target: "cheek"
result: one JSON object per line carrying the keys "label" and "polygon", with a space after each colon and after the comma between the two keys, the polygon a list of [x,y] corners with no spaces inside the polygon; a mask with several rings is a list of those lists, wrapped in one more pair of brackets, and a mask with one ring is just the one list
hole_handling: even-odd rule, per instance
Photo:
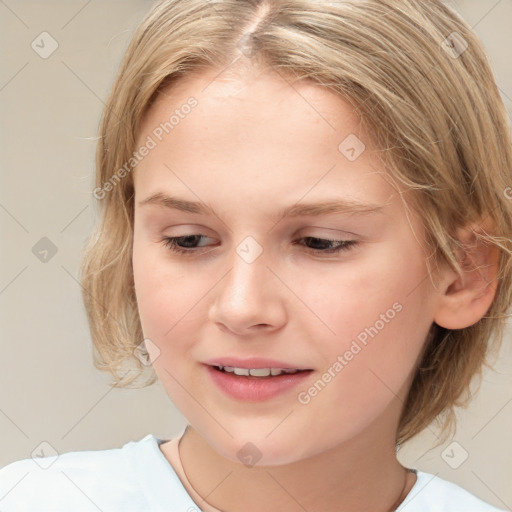
{"label": "cheek", "polygon": [[[163,248],[138,243],[134,241],[133,263],[134,279],[139,315],[145,339],[149,339],[156,348],[152,357],[152,365],[154,370],[166,391],[180,411],[186,415],[191,415],[190,397],[182,386],[191,372],[187,365],[187,352],[193,346],[197,331],[191,324],[196,309],[192,307],[198,300],[199,291],[194,288],[194,280],[186,279],[187,271],[178,265],[170,264]],[[206,292],[202,289],[202,295]]]}
{"label": "cheek", "polygon": [[[420,251],[414,252],[411,246],[400,251],[390,243],[388,247],[381,245],[375,254],[339,270],[316,281],[317,285],[315,293],[307,296],[316,311],[323,312],[322,318],[335,334],[331,335],[325,329],[317,345],[323,352],[323,372],[312,390],[303,390],[302,401],[319,410],[326,408],[333,402],[344,406],[330,409],[340,423],[360,427],[382,412],[390,402],[399,396],[399,401],[404,401],[407,389],[404,385],[415,367],[429,329],[433,321],[433,296],[424,258]],[[311,284],[304,283],[305,291]]]}
{"label": "cheek", "polygon": [[[330,332],[338,342],[355,338],[361,333],[360,339],[364,339],[365,329],[375,325],[380,332],[393,331],[398,324],[409,329],[420,328],[416,321],[427,325],[433,320],[429,318],[428,275],[425,261],[419,250],[400,247],[395,243],[382,244],[351,260],[333,264],[319,264],[312,270],[299,271],[291,269],[287,281],[294,284],[294,290],[306,306],[317,315],[317,323],[322,320],[322,335]],[[407,337],[396,332],[397,341]],[[307,318],[315,320],[314,315],[308,313]]]}
{"label": "cheek", "polygon": [[194,294],[193,288],[183,285],[186,274],[180,267],[167,263],[165,256],[165,249],[159,247],[155,248],[154,243],[146,245],[136,240],[134,241],[133,262],[134,282],[140,319],[145,337],[151,339],[162,349],[162,341],[171,336],[179,325],[179,319],[185,316],[186,312],[185,307],[189,302],[188,297]]}

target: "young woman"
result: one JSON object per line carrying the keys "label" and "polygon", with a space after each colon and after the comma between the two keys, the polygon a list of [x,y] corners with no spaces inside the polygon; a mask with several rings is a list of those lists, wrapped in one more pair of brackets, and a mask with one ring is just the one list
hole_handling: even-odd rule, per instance
{"label": "young woman", "polygon": [[499,338],[511,296],[512,203],[509,196],[512,149],[505,111],[481,43],[463,20],[440,1],[168,0],[155,5],[133,37],[107,103],[100,128],[95,195],[101,206],[101,218],[84,256],[82,281],[98,368],[111,370],[119,387],[134,382],[139,372],[125,368],[127,360],[145,366],[136,356],[142,346],[167,393],[189,422],[182,436],[166,440],[151,435],[117,449],[62,454],[45,470],[28,460],[15,462],[0,471],[0,510],[205,511],[436,511],[498,511],[455,484],[398,463],[396,445],[411,438],[444,413],[447,433],[453,422],[453,406],[466,396],[471,379],[480,371],[492,334]]}

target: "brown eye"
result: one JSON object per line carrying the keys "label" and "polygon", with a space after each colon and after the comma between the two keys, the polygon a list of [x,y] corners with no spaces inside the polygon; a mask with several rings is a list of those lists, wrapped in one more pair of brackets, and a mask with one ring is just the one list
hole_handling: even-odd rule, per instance
{"label": "brown eye", "polygon": [[197,247],[194,245],[202,238],[209,238],[204,235],[198,234],[193,234],[177,237],[164,237],[161,241],[163,245],[169,249],[174,252],[181,253],[189,253],[196,252]]}
{"label": "brown eye", "polygon": [[314,237],[304,237],[299,240],[303,240],[310,244],[314,247],[307,247],[313,252],[318,253],[329,254],[336,253],[348,250],[353,247],[358,243],[353,240],[335,240],[325,239]]}

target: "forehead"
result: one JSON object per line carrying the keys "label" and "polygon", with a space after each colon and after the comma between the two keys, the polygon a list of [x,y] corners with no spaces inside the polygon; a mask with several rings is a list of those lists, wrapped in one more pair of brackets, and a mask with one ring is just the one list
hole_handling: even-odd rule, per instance
{"label": "forehead", "polygon": [[[150,137],[156,140],[155,146],[137,166],[134,173],[136,191],[145,196],[159,192],[181,190],[191,199],[211,198],[243,208],[251,205],[261,207],[263,197],[267,200],[269,209],[275,201],[290,205],[308,193],[308,199],[317,200],[334,191],[353,201],[379,203],[387,202],[393,191],[383,178],[384,174],[379,162],[371,155],[372,146],[362,127],[353,105],[334,92],[311,81],[294,81],[270,70],[244,78],[209,72],[192,75],[164,90],[147,113],[139,131],[137,147]],[[194,108],[187,107],[192,97]]]}
{"label": "forehead", "polygon": [[[182,107],[192,97],[198,102],[190,116],[186,114],[181,120],[188,116],[187,123],[178,123],[200,129],[198,135],[206,133],[211,137],[213,126],[200,125],[206,117],[211,123],[218,122],[216,133],[226,132],[234,126],[238,133],[242,130],[254,132],[258,128],[282,126],[284,135],[292,134],[312,136],[310,127],[321,125],[326,131],[338,132],[337,137],[348,129],[360,131],[360,120],[355,112],[356,108],[335,92],[308,79],[296,80],[289,76],[268,69],[260,71],[253,70],[244,75],[215,70],[202,71],[193,73],[171,85],[162,91],[145,116],[139,130],[139,138]],[[173,136],[183,131],[178,125],[173,128]],[[292,123],[301,120],[299,125]]]}

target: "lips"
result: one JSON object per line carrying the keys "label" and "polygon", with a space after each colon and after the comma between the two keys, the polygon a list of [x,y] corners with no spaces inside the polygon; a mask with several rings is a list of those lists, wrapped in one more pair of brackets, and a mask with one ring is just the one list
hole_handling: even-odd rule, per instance
{"label": "lips", "polygon": [[312,370],[312,368],[299,364],[272,359],[255,357],[243,359],[225,356],[227,357],[214,358],[204,362],[209,366],[242,368],[249,369],[256,369],[275,368],[287,370]]}
{"label": "lips", "polygon": [[236,367],[224,366],[213,366],[217,369],[226,373],[234,373],[235,375],[242,376],[260,377],[261,378],[272,376],[277,376],[283,374],[294,374],[299,372],[308,371],[306,370],[291,369],[273,368],[251,368],[249,369]]}
{"label": "lips", "polygon": [[[308,380],[313,370],[302,366],[275,360],[259,358],[241,359],[224,357],[226,358],[212,359],[203,365],[212,383],[226,395],[238,401],[251,402],[257,402],[267,400],[290,391]],[[268,373],[269,369],[279,370],[279,374]],[[250,370],[260,370],[255,372],[260,376],[250,374]],[[268,371],[263,372],[264,368]]]}

